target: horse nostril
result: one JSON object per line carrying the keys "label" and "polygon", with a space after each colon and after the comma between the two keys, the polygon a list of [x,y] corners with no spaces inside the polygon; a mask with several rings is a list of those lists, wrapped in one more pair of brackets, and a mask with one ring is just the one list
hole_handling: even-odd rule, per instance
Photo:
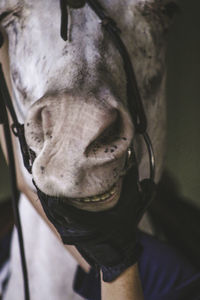
{"label": "horse nostril", "polygon": [[27,122],[25,122],[25,134],[27,142],[29,146],[36,154],[42,149],[45,139],[46,139],[51,135],[50,133],[52,124],[51,119],[50,113],[46,107],[41,107],[41,108],[35,111],[31,117],[32,118],[28,118]]}
{"label": "horse nostril", "polygon": [[122,131],[122,120],[119,111],[115,110],[115,114],[110,123],[105,127],[103,129],[88,146],[86,149],[85,154],[88,158],[91,155],[96,154],[99,152],[107,153],[110,152],[112,153],[116,151],[118,147],[117,144],[120,139],[120,138]]}
{"label": "horse nostril", "polygon": [[96,140],[95,142],[100,144],[103,145],[107,145],[111,143],[117,139],[119,137],[120,133],[121,123],[121,119],[118,111],[117,114],[117,115],[114,121],[106,128],[105,129],[99,136]]}
{"label": "horse nostril", "polygon": [[44,107],[41,112],[41,127],[44,135],[44,139],[49,136],[51,131],[52,131],[53,126],[52,115],[50,111],[49,111],[47,107]]}

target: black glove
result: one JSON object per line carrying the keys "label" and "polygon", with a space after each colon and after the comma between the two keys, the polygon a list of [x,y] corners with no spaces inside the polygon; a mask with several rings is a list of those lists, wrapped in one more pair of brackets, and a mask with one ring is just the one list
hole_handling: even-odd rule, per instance
{"label": "black glove", "polygon": [[[101,269],[103,274],[103,280],[109,282],[113,280],[121,274],[126,269],[137,262],[141,252],[141,247],[137,240],[137,225],[143,214],[146,207],[147,201],[146,196],[138,190],[137,177],[136,169],[132,168],[127,174],[124,179],[121,195],[119,200],[115,207],[105,211],[99,212],[89,212],[81,210],[66,204],[62,198],[50,197],[41,192],[36,186],[39,198],[46,214],[49,220],[54,224],[60,235],[64,244],[68,244],[75,245],[84,258],[88,261],[88,263]],[[147,179],[143,184],[146,189],[146,194],[150,194],[151,185]]]}

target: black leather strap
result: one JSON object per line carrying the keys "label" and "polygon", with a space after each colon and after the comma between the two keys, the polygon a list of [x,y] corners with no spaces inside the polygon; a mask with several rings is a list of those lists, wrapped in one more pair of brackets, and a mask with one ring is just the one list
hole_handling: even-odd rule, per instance
{"label": "black leather strap", "polygon": [[69,37],[68,36],[68,11],[67,7],[74,8],[72,9],[77,9],[81,8],[85,5],[86,1],[84,0],[60,0],[61,15],[61,19],[60,34],[63,40],[66,41],[67,41]]}
{"label": "black leather strap", "polygon": [[67,5],[72,8],[74,9],[78,9],[83,7],[85,5],[86,1],[87,0],[66,0]]}
{"label": "black leather strap", "polygon": [[0,49],[3,45],[4,41],[4,39],[3,35],[0,30]]}
{"label": "black leather strap", "polygon": [[17,186],[16,171],[15,166],[15,162],[11,137],[8,117],[5,100],[4,89],[5,80],[3,74],[1,64],[0,65],[0,119],[0,123],[3,124],[4,134],[5,139],[6,143],[6,148],[8,156],[9,166],[9,174],[11,186],[12,200],[12,204],[14,216],[15,224],[17,229],[18,235],[20,252],[22,268],[24,281],[24,289],[25,299],[28,300],[30,299],[29,290],[29,285],[27,269],[26,262],[24,247],[23,237],[21,224],[19,212],[18,208],[19,192]]}
{"label": "black leather strap", "polygon": [[20,144],[24,165],[30,174],[32,171],[32,163],[31,158],[29,153],[29,149],[26,142],[24,132],[24,125],[20,124],[18,121],[12,102],[8,89],[3,72],[1,64],[0,65],[0,79],[1,99],[1,108],[5,105],[8,109],[11,115],[13,122],[13,123],[11,127],[14,134],[18,137]]}

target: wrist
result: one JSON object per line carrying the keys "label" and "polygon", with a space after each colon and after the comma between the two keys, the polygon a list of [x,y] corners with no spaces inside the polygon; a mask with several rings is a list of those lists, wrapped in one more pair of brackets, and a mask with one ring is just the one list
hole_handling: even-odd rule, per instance
{"label": "wrist", "polygon": [[101,271],[101,284],[102,296],[102,300],[111,300],[109,299],[122,300],[124,299],[129,300],[143,300],[143,295],[137,263],[132,266],[128,268],[121,273],[120,276],[111,282],[108,283],[103,281],[103,275]]}

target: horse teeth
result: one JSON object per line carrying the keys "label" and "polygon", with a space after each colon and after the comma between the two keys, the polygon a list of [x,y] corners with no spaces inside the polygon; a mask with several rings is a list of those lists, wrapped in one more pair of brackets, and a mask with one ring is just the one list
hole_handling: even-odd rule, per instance
{"label": "horse teeth", "polygon": [[92,202],[99,202],[104,201],[115,194],[115,187],[117,186],[113,186],[113,188],[108,192],[104,194],[97,196],[85,198],[76,198],[76,201],[81,202],[87,203]]}
{"label": "horse teeth", "polygon": [[110,191],[111,196],[112,195],[116,192],[115,191],[114,189]]}
{"label": "horse teeth", "polygon": [[95,198],[91,198],[92,203],[93,202],[97,202],[101,200],[101,198],[99,197],[93,197]]}
{"label": "horse teeth", "polygon": [[89,198],[85,198],[84,197],[83,202],[90,202],[92,200]]}
{"label": "horse teeth", "polygon": [[102,196],[101,195],[101,200],[104,200],[109,197],[109,194],[108,193],[106,194]]}

